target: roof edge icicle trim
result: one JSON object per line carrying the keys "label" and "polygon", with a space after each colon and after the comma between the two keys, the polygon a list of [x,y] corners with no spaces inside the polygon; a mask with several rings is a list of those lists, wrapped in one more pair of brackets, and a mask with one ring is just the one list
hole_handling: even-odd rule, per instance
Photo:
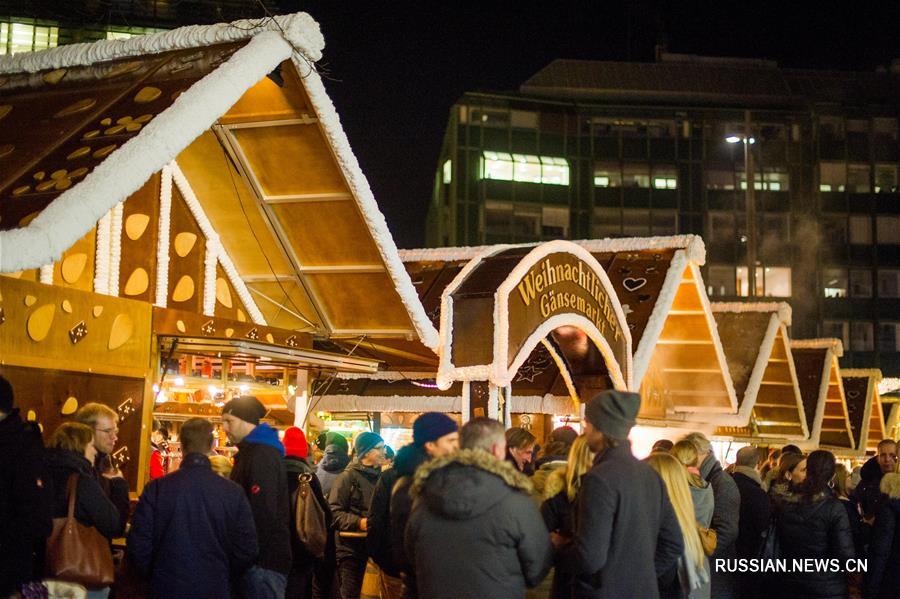
{"label": "roof edge icicle trim", "polygon": [[0,232],[0,272],[13,272],[28,268],[35,268],[55,260],[95,225],[100,218],[114,206],[139,189],[153,173],[159,171],[208,128],[275,66],[291,56],[294,48],[276,32],[267,31],[257,35],[223,64],[181,94],[170,107],[148,123],[138,135],[128,141],[101,163],[79,184],[64,192],[52,202],[26,227]]}
{"label": "roof edge icicle trim", "polygon": [[743,313],[752,312],[773,312],[777,313],[779,319],[787,326],[791,326],[792,312],[790,305],[785,302],[711,302],[710,307],[713,312]]}

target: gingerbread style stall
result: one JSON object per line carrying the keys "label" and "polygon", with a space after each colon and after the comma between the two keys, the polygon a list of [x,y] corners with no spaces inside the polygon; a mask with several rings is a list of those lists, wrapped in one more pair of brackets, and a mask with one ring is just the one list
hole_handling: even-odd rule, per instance
{"label": "gingerbread style stall", "polygon": [[842,342],[838,339],[812,339],[808,340],[792,340],[791,350],[803,401],[804,411],[810,436],[808,440],[797,443],[803,448],[811,450],[820,448],[829,449],[841,453],[856,450],[855,442],[846,405],[845,394],[838,361],[843,354]]}
{"label": "gingerbread style stall", "polygon": [[879,384],[883,377],[881,371],[877,369],[843,369],[841,373],[846,399],[847,408],[857,450],[852,455],[862,456],[874,454],[880,441],[886,437],[885,422],[879,392]]}

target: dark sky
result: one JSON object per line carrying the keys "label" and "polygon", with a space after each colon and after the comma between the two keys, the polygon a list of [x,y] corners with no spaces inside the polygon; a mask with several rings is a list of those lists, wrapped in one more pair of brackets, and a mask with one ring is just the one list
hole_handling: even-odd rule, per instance
{"label": "dark sky", "polygon": [[773,59],[788,67],[872,70],[900,56],[900,1],[854,2],[671,2],[597,0],[581,3],[517,1],[503,2],[358,2],[281,0],[282,12],[305,10],[320,23],[326,44],[320,68],[352,145],[399,247],[418,247],[424,244],[424,224],[439,152],[451,105],[467,90],[512,90],[555,58],[651,61],[656,43],[664,40],[671,52]]}

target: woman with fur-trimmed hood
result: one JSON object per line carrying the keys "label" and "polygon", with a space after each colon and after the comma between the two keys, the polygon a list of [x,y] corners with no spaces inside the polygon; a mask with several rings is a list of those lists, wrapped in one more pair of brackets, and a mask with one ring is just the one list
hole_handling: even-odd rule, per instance
{"label": "woman with fur-trimmed hood", "polygon": [[900,473],[888,473],[883,476],[880,483],[880,490],[889,499],[883,503],[875,519],[872,540],[869,546],[868,559],[868,571],[866,579],[866,597],[876,599],[900,597]]}
{"label": "woman with fur-trimmed hood", "polygon": [[548,532],[530,495],[532,483],[511,464],[503,460],[505,453],[504,431],[499,422],[480,417],[469,422],[460,430],[461,451],[451,456],[440,458],[422,466],[417,470],[411,492],[414,502],[405,535],[406,554],[416,573],[418,596],[434,599],[522,598],[527,587],[534,587],[544,578],[550,566],[552,555]]}

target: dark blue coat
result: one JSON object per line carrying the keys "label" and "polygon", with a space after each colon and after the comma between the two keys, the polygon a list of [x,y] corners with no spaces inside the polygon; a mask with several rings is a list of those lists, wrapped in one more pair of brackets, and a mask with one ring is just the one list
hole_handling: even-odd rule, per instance
{"label": "dark blue coat", "polygon": [[127,546],[132,563],[150,579],[152,597],[184,597],[217,599],[230,596],[230,578],[238,575],[255,562],[258,552],[257,536],[249,503],[242,489],[236,484],[219,476],[211,470],[209,459],[202,454],[192,453],[186,457],[178,471],[153,481],[144,489],[134,516]]}

